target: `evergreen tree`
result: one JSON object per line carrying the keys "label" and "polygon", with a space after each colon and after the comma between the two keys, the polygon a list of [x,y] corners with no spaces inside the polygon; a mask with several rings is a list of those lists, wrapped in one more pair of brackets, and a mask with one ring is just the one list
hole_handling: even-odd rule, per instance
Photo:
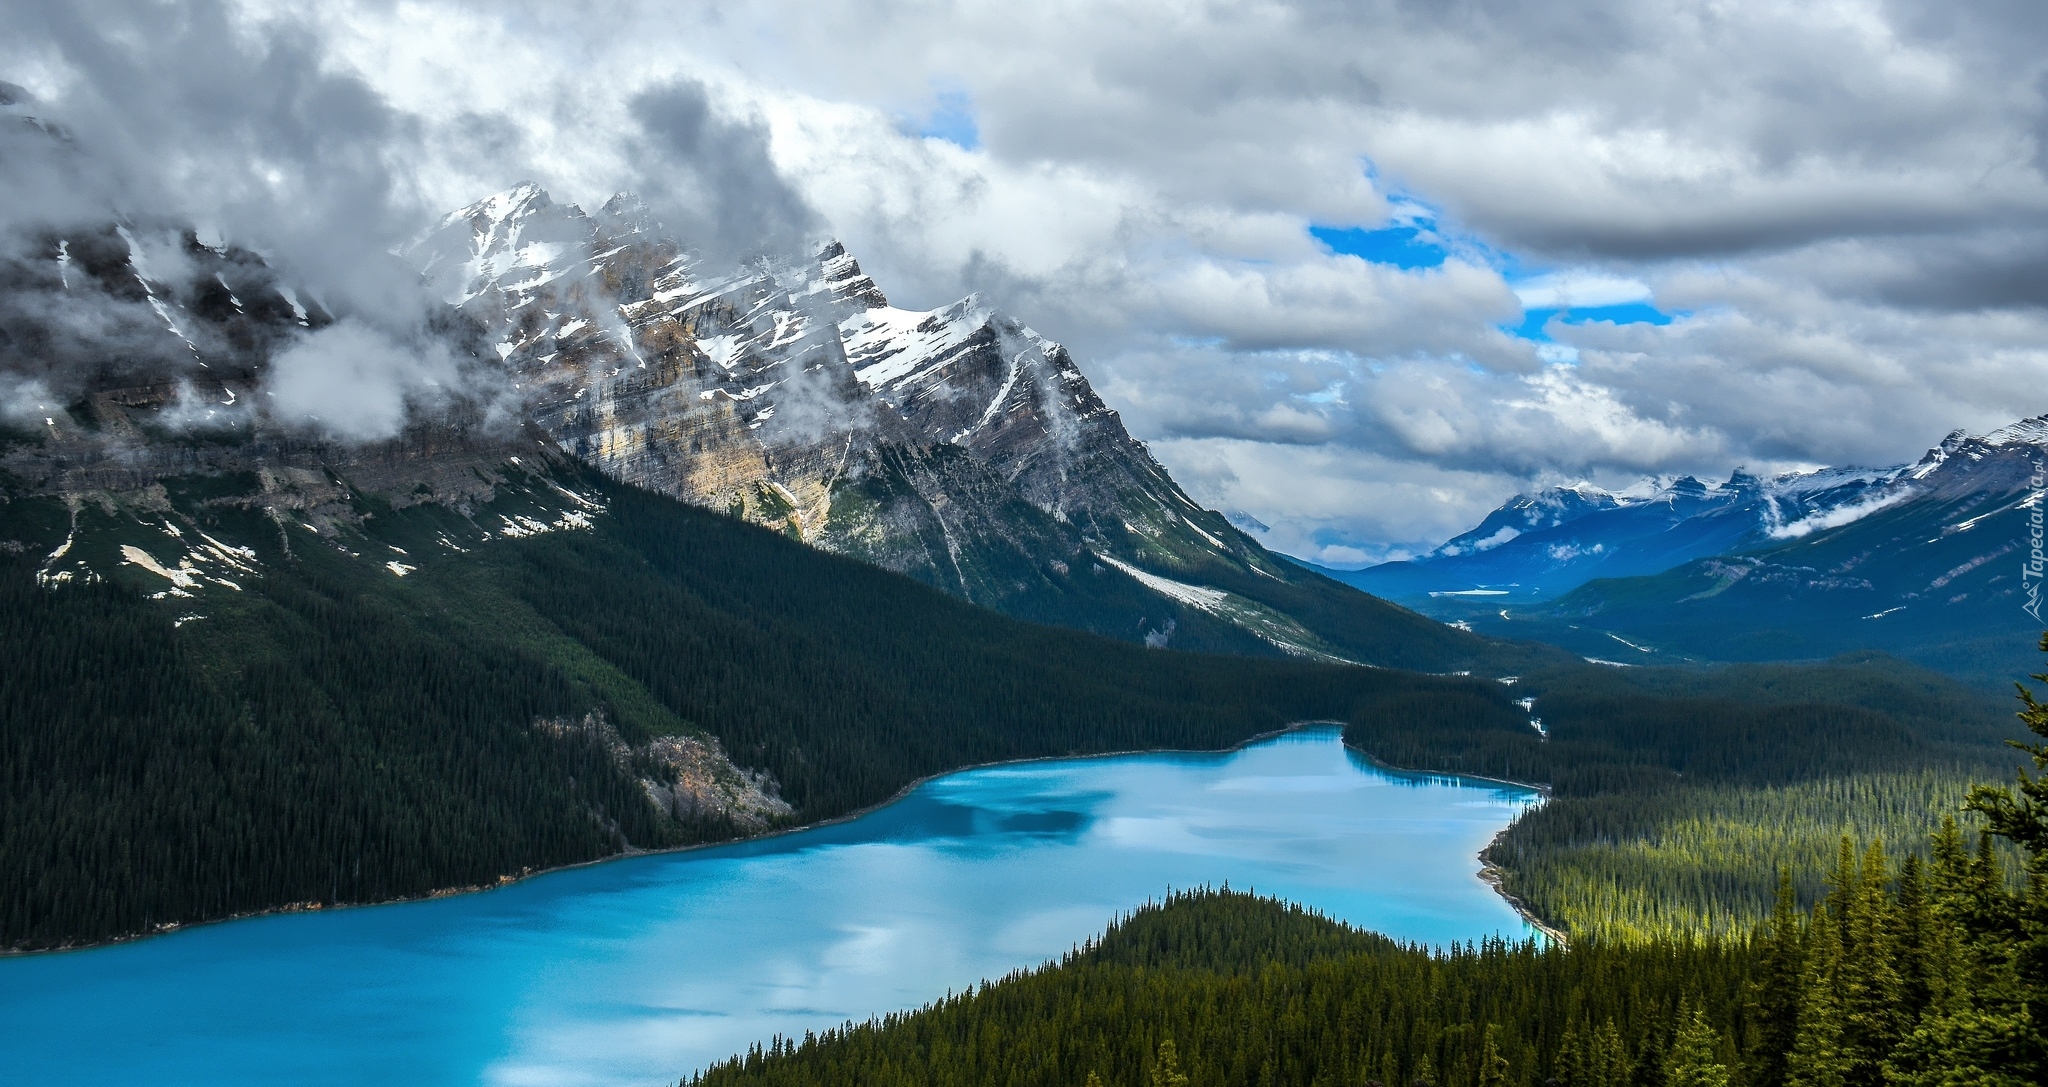
{"label": "evergreen tree", "polygon": [[[2048,776],[2031,775],[2021,770],[2013,786],[1981,786],[1972,792],[1970,808],[1984,814],[1992,831],[2021,845],[2037,863],[2048,858]],[[2038,701],[2033,691],[2025,683],[2015,683],[2023,707],[2017,716],[2043,743],[2014,742],[2014,746],[2028,753],[2038,773],[2048,771],[2048,704]],[[2033,674],[2030,678],[2048,684],[2048,672]],[[2043,634],[2041,649],[2048,653],[2048,634]]]}
{"label": "evergreen tree", "polygon": [[1595,1033],[1589,1081],[1596,1087],[1626,1087],[1633,1079],[1634,1065],[1620,1031],[1613,1020],[1609,1018]]}
{"label": "evergreen tree", "polygon": [[1181,1069],[1176,1046],[1173,1040],[1169,1038],[1160,1042],[1149,1079],[1150,1087],[1187,1087],[1189,1078]]}
{"label": "evergreen tree", "polygon": [[1670,1087],[1730,1087],[1730,1074],[1728,1069],[1719,1059],[1720,1038],[1699,1007],[1689,1002],[1681,1008],[1672,1044],[1665,1060],[1665,1083]]}
{"label": "evergreen tree", "polygon": [[1781,869],[1775,906],[1760,939],[1761,955],[1748,992],[1754,1028],[1748,1057],[1752,1087],[1784,1087],[1787,1073],[1786,1060],[1797,1039],[1804,972],[1804,935],[1798,914],[1791,870]]}
{"label": "evergreen tree", "polygon": [[1585,1043],[1576,1022],[1568,1022],[1551,1067],[1551,1078],[1562,1087],[1591,1087],[1588,1072],[1588,1062],[1584,1049]]}
{"label": "evergreen tree", "polygon": [[1847,1087],[1883,1087],[1883,1063],[1905,1032],[1903,986],[1898,968],[1896,908],[1890,895],[1887,865],[1881,844],[1872,841],[1851,879],[1845,899],[1846,914],[1839,967],[1836,973],[1842,1017],[1842,1050]]}
{"label": "evergreen tree", "polygon": [[1500,1054],[1497,1037],[1497,1026],[1489,1023],[1485,1029],[1482,1049],[1479,1060],[1478,1079],[1479,1087],[1504,1087],[1508,1081],[1509,1062]]}
{"label": "evergreen tree", "polygon": [[[2018,844],[2026,852],[2027,889],[2023,895],[2010,896],[2010,907],[2000,912],[2010,923],[2001,934],[2010,948],[1999,973],[2009,974],[2006,1006],[1993,1013],[2017,1018],[2031,1035],[2024,1048],[2031,1053],[2015,1071],[2025,1069],[2042,1082],[2048,1082],[2048,772],[2048,708],[2025,683],[2015,684],[2023,708],[2017,716],[2042,742],[2013,744],[2029,755],[2037,773],[2017,772],[2014,785],[2007,787],[1980,786],[1972,791],[1969,807],[1985,816],[1989,832]],[[1977,936],[1990,935],[1983,911],[1978,914]],[[2048,684],[2048,671],[2030,677]],[[2040,647],[2048,652],[2048,634],[2043,634]]]}
{"label": "evergreen tree", "polygon": [[1935,928],[1935,919],[1929,908],[1926,882],[1920,856],[1908,855],[1902,867],[1898,883],[1896,929],[1893,938],[1898,953],[1903,1018],[1908,1022],[1916,1021],[1936,999],[1939,941]]}
{"label": "evergreen tree", "polygon": [[1809,930],[1801,986],[1801,999],[1796,1038],[1787,1058],[1786,1081],[1788,1087],[1847,1087],[1847,1059],[1843,1051],[1843,1013],[1837,990],[1842,946],[1839,927],[1825,903],[1816,908]]}

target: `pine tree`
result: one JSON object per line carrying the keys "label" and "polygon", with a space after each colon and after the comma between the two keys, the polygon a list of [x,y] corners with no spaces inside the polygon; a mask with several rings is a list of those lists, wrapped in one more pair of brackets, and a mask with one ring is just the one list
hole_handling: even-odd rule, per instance
{"label": "pine tree", "polygon": [[1160,1041],[1155,1062],[1152,1067],[1149,1079],[1150,1087],[1186,1087],[1189,1078],[1181,1069],[1175,1044],[1171,1038]]}
{"label": "pine tree", "polygon": [[1707,1021],[1698,1005],[1687,1002],[1681,1009],[1672,1044],[1665,1061],[1666,1072],[1665,1081],[1668,1087],[1728,1087],[1730,1080],[1729,1069],[1719,1061],[1719,1035]]}
{"label": "pine tree", "polygon": [[[1985,1059],[2001,1071],[2048,1083],[2048,704],[2038,700],[2027,684],[2015,684],[2023,708],[2017,716],[2043,743],[2013,742],[2032,758],[2035,774],[2020,769],[2012,786],[1979,786],[1973,789],[1967,806],[1985,817],[1988,827],[1979,844],[1978,856],[1967,885],[1969,910],[1964,917],[1976,969],[1989,975],[1972,1009],[1953,1012],[1950,1023],[1964,1038],[1995,1042]],[[2018,896],[2007,891],[1990,840],[1993,834],[2020,845],[2026,854],[2027,889]],[[2031,675],[2035,681],[2048,682],[2048,671]],[[2048,652],[2048,634],[2043,635],[2039,647]]]}
{"label": "pine tree", "polygon": [[1898,970],[1898,950],[1894,938],[1897,927],[1886,860],[1880,843],[1872,841],[1850,882],[1839,967],[1836,973],[1842,1017],[1842,1049],[1847,1087],[1883,1087],[1883,1062],[1903,1035],[1908,1024],[1903,1015],[1903,986]]}
{"label": "pine tree", "polygon": [[1916,1021],[1936,999],[1939,943],[1934,916],[1929,910],[1927,886],[1920,857],[1909,854],[1902,867],[1898,883],[1896,926],[1893,938],[1898,954],[1902,999],[1902,1013],[1907,1022]]}
{"label": "pine tree", "polygon": [[[1980,786],[1972,791],[1969,808],[1985,815],[1991,831],[2022,846],[2032,859],[2048,858],[2048,776],[2034,776],[2021,769],[2013,786]],[[2014,746],[2028,753],[2034,763],[2037,773],[2048,772],[2048,704],[2038,701],[2032,690],[2023,683],[2016,683],[2018,696],[2024,707],[2017,715],[2030,731],[2043,738],[2043,743],[2014,742]],[[2031,675],[2035,680],[2048,683],[2048,672]],[[2048,653],[2048,634],[2043,634],[2041,649]]]}
{"label": "pine tree", "polygon": [[1485,1031],[1479,1062],[1478,1079],[1479,1087],[1505,1087],[1509,1071],[1509,1064],[1499,1051],[1496,1025],[1488,1024]]}
{"label": "pine tree", "polygon": [[1748,994],[1754,1027],[1748,1061],[1750,1083],[1755,1087],[1785,1087],[1787,1060],[1797,1038],[1803,979],[1804,936],[1797,911],[1794,885],[1790,868],[1781,868],[1776,901],[1768,924],[1760,939],[1762,954]]}
{"label": "pine tree", "polygon": [[1551,1077],[1563,1087],[1591,1087],[1587,1073],[1587,1061],[1584,1049],[1585,1044],[1576,1022],[1568,1023],[1555,1056],[1552,1062]]}
{"label": "pine tree", "polygon": [[1592,1065],[1589,1083],[1594,1087],[1625,1087],[1632,1079],[1634,1067],[1622,1035],[1611,1018],[1597,1031],[1594,1040]]}
{"label": "pine tree", "polygon": [[1841,947],[1840,928],[1824,903],[1817,908],[1809,928],[1796,1039],[1787,1060],[1787,1087],[1846,1087],[1847,1062],[1843,1053],[1843,1017],[1837,991]]}

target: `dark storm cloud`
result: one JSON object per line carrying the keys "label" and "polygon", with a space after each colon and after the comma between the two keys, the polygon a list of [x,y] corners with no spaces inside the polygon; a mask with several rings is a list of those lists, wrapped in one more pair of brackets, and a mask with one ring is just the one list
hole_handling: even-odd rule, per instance
{"label": "dark storm cloud", "polygon": [[734,262],[764,253],[797,253],[817,218],[802,196],[784,181],[771,160],[767,125],[753,118],[728,116],[717,111],[704,84],[684,78],[639,91],[630,101],[630,114],[643,135],[630,152],[638,174],[634,187],[658,219],[716,265]]}
{"label": "dark storm cloud", "polygon": [[[218,0],[166,3],[87,0],[68,4],[6,3],[5,21],[56,85],[43,101],[13,91],[15,123],[0,140],[0,167],[9,188],[3,216],[8,282],[0,322],[15,330],[5,353],[15,414],[31,399],[75,396],[86,381],[191,380],[203,364],[235,353],[193,312],[214,283],[246,295],[244,306],[271,305],[276,326],[248,365],[268,368],[266,408],[278,421],[355,440],[395,435],[409,410],[439,411],[455,400],[492,404],[502,391],[502,376],[453,359],[416,272],[391,254],[431,215],[413,194],[406,167],[420,152],[419,127],[360,78],[329,63],[322,40],[302,27],[251,22]],[[192,263],[196,237],[259,252],[268,269],[237,284],[219,276],[233,252],[207,251],[204,269]],[[306,308],[343,318],[339,324],[295,331],[282,289]]]}
{"label": "dark storm cloud", "polygon": [[1893,246],[1878,243],[1853,246],[1829,277],[1841,291],[1902,307],[1948,310],[2048,309],[2048,227],[1988,229],[1969,234],[1931,237]]}
{"label": "dark storm cloud", "polygon": [[359,77],[327,65],[319,39],[301,27],[240,21],[221,0],[157,3],[146,0],[82,0],[61,4],[9,1],[5,19],[18,42],[35,43],[60,74],[60,88],[46,105],[91,163],[93,199],[110,201],[119,214],[179,220],[220,230],[236,242],[256,248],[337,305],[377,312],[418,312],[417,296],[388,254],[427,214],[412,197],[402,167],[418,141],[412,125]]}

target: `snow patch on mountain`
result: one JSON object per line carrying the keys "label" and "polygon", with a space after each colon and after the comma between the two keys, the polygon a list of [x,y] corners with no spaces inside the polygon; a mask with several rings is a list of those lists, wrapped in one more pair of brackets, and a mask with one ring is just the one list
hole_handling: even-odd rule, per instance
{"label": "snow patch on mountain", "polygon": [[910,311],[887,306],[872,308],[842,323],[842,344],[861,384],[883,392],[898,384],[916,381],[926,369],[938,365],[987,325],[992,313],[979,294],[971,295],[947,307],[931,311]]}
{"label": "snow patch on mountain", "polygon": [[1103,561],[1133,578],[1154,591],[1187,605],[1213,613],[1219,612],[1229,594],[1222,590],[1180,582],[1153,574],[1108,555],[1097,555]]}

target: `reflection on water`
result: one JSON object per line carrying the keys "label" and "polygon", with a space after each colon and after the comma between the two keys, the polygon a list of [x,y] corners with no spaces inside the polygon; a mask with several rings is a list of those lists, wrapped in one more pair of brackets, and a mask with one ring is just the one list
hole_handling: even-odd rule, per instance
{"label": "reflection on water", "polygon": [[1177,888],[1222,884],[1283,896],[1399,938],[1442,943],[1526,928],[1476,877],[1476,852],[1532,798],[1524,789],[1381,771],[1341,747],[1335,729],[1310,729],[1227,754],[1159,754],[996,766],[936,780],[864,818],[786,836],[691,852],[643,857],[547,875],[499,890],[427,902],[234,922],[94,951],[0,961],[0,1082],[200,1084],[663,1084],[778,1032],[791,1036],[900,1008],[1057,956],[1125,910]]}

